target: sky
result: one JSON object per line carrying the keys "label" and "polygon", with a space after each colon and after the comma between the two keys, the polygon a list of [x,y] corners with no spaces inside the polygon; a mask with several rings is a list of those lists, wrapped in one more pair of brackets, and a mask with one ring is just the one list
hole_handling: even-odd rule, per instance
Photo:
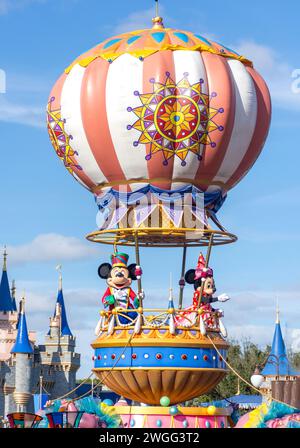
{"label": "sky", "polygon": [[[99,301],[106,285],[97,277],[97,266],[109,258],[111,247],[91,244],[85,240],[85,235],[96,228],[96,207],[92,195],[74,181],[57,158],[48,138],[45,122],[45,111],[51,87],[63,71],[77,56],[103,40],[118,33],[150,26],[155,6],[153,0],[101,2],[93,0],[0,0],[0,246],[8,245],[8,278],[16,280],[18,298],[26,291],[28,328],[37,331],[38,342],[42,343],[55,303],[57,291],[56,264],[62,264],[65,300],[71,329],[77,337],[77,349],[83,355],[79,377],[87,376],[92,366],[90,345],[101,306]],[[161,13],[167,26],[195,32],[220,42],[253,60],[255,67],[265,78],[271,91],[273,110],[271,130],[263,152],[252,170],[235,189],[231,191],[218,216],[224,226],[239,237],[238,243],[214,249],[211,261],[219,294],[227,292],[232,299],[224,305],[225,321],[230,337],[238,339],[247,338],[263,346],[271,341],[274,327],[276,301],[279,301],[283,329],[288,345],[300,352],[300,230],[300,185],[299,180],[300,150],[300,81],[300,75],[299,23],[300,3],[292,0],[286,2],[259,0],[249,2],[214,0],[212,8],[208,2],[172,0],[161,0]],[[181,249],[148,249],[140,251],[144,273],[143,282],[148,306],[167,303],[170,271],[173,277],[175,297],[178,296],[177,278],[181,275]],[[194,268],[199,252],[197,248],[188,251],[187,267]],[[191,303],[192,288],[186,287],[185,302]],[[5,72],[6,94],[2,92]],[[134,251],[128,249],[132,262]]]}

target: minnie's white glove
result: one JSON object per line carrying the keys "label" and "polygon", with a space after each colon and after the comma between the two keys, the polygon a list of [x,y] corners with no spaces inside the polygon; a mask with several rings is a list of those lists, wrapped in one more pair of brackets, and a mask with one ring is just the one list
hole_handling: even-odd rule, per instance
{"label": "minnie's white glove", "polygon": [[222,294],[219,296],[218,297],[218,301],[221,302],[225,302],[231,299],[230,298],[227,294],[222,293],[224,294]]}

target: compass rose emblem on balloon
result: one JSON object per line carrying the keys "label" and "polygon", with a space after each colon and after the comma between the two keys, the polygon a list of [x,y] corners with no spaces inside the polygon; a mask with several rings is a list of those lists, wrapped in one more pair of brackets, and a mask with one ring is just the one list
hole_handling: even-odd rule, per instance
{"label": "compass rose emblem on balloon", "polygon": [[203,148],[209,144],[212,148],[216,147],[213,137],[213,131],[223,132],[224,128],[218,125],[216,119],[217,115],[224,112],[223,108],[211,108],[211,99],[218,95],[213,91],[210,96],[203,91],[204,80],[200,79],[197,83],[191,84],[188,79],[189,74],[185,72],[183,78],[176,84],[167,71],[165,83],[156,82],[154,78],[149,81],[153,84],[153,93],[141,94],[137,91],[133,93],[140,98],[142,105],[134,108],[128,107],[128,111],[134,113],[138,118],[133,124],[126,126],[128,130],[134,129],[141,132],[139,140],[134,142],[134,146],[141,144],[149,145],[149,150],[145,158],[149,161],[157,152],[162,152],[164,159],[163,164],[168,166],[168,161],[175,156],[180,158],[182,166],[186,165],[186,157],[190,151],[197,156],[198,160],[202,160]]}

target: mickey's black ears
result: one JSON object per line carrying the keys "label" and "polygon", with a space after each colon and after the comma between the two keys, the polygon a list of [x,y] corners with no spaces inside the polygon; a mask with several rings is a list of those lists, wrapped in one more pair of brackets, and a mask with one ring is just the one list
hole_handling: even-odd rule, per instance
{"label": "mickey's black ears", "polygon": [[136,268],[136,264],[135,263],[128,265],[129,277],[133,280],[137,280],[135,273]]}
{"label": "mickey's black ears", "polygon": [[194,284],[195,282],[195,269],[191,269],[187,271],[185,275],[185,281],[189,284]]}
{"label": "mickey's black ears", "polygon": [[103,279],[107,279],[109,276],[110,272],[112,268],[112,266],[108,263],[104,263],[100,265],[98,269],[98,273],[99,277]]}

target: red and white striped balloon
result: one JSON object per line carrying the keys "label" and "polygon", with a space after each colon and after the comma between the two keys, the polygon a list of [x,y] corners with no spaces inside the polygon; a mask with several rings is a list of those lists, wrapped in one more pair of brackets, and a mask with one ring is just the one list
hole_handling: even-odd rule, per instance
{"label": "red and white striped balloon", "polygon": [[[205,46],[195,47],[191,42],[191,33],[177,31],[177,35],[183,34],[189,37],[189,47],[181,41],[181,46],[166,44],[156,51],[136,54],[126,50],[118,53],[114,49],[119,41],[134,39],[136,32],[110,40],[112,58],[100,54],[97,58],[95,49],[88,53],[94,55],[83,64],[78,60],[59,79],[51,92],[48,110],[48,124],[51,139],[57,153],[67,168],[79,182],[95,193],[108,186],[118,189],[120,185],[126,185],[129,190],[133,191],[149,183],[167,190],[172,190],[191,183],[205,191],[220,189],[225,192],[237,184],[250,169],[262,150],[269,129],[271,114],[271,103],[268,89],[264,81],[250,64],[235,56],[226,54],[225,50],[216,51]],[[162,30],[169,37],[174,30]]]}

